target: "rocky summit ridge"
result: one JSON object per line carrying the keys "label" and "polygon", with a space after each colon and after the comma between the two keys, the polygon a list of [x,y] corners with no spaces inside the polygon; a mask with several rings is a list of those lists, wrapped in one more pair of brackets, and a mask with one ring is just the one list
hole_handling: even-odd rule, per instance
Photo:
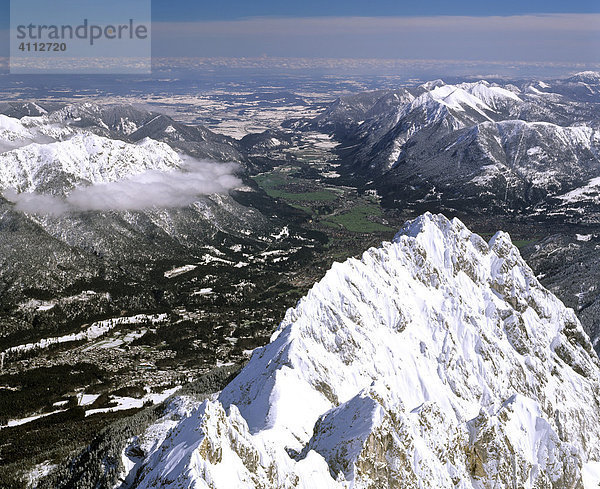
{"label": "rocky summit ridge", "polygon": [[600,363],[574,312],[541,285],[505,232],[499,232],[487,242],[467,229],[459,220],[427,214],[407,223],[392,241],[366,251],[361,258],[335,264],[284,319],[268,345],[255,350],[249,363],[217,397],[194,405],[179,399],[172,401],[163,419],[131,442],[124,452],[123,487],[248,488],[570,488],[595,487],[600,458]]}

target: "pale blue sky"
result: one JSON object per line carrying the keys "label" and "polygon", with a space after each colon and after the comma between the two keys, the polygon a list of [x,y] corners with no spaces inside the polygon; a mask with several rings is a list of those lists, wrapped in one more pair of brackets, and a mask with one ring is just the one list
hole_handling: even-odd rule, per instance
{"label": "pale blue sky", "polygon": [[466,16],[487,16],[494,15],[507,16],[537,13],[600,13],[600,2],[596,0],[504,0],[500,1],[464,0],[453,1],[443,0],[413,1],[399,0],[376,0],[372,1],[358,0],[259,0],[255,1],[241,0],[207,1],[181,0],[155,0],[152,4],[155,21],[228,20],[251,17],[276,16],[280,17],[359,16],[381,16],[386,17],[451,15]]}
{"label": "pale blue sky", "polygon": [[[152,8],[155,21],[233,20],[242,18],[272,16],[279,17],[362,16],[368,17],[375,16],[387,17],[452,15],[465,16],[505,16],[546,13],[600,13],[600,2],[596,0],[505,0],[501,1],[463,0],[450,1],[446,0],[411,1],[403,0],[293,0],[209,0],[152,0]],[[9,0],[0,0],[0,15],[0,23],[7,23]],[[57,0],[47,3],[54,8],[58,5],[75,0]],[[97,6],[98,0],[76,0],[78,4],[90,2]],[[113,9],[111,3],[115,0],[107,0],[102,2]],[[129,3],[141,0],[124,0]]]}

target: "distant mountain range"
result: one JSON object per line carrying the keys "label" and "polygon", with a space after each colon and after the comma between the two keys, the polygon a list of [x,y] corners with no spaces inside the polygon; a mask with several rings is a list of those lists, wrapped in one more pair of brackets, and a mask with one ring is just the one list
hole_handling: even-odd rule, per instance
{"label": "distant mountain range", "polygon": [[438,79],[415,87],[365,93],[340,98],[313,120],[286,121],[286,126],[304,130],[318,130],[333,133],[341,143],[337,150],[343,162],[341,170],[358,185],[378,190],[385,206],[418,209],[425,203],[436,202],[446,209],[479,213],[496,212],[530,214],[571,205],[587,208],[589,193],[597,199],[598,192],[593,179],[600,177],[600,76],[593,72],[585,72],[563,80],[500,85],[481,81],[449,85]]}

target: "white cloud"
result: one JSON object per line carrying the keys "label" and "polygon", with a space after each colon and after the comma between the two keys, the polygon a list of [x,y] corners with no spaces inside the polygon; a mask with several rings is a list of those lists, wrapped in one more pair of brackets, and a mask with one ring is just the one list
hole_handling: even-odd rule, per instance
{"label": "white cloud", "polygon": [[28,213],[54,216],[83,211],[140,210],[155,207],[159,208],[184,207],[194,202],[199,196],[218,193],[225,193],[242,183],[234,174],[239,167],[235,164],[198,161],[189,158],[181,170],[170,172],[152,170],[118,181],[75,188],[64,198],[36,193],[17,193],[13,190],[7,190],[2,194],[6,199],[14,203],[17,210]]}

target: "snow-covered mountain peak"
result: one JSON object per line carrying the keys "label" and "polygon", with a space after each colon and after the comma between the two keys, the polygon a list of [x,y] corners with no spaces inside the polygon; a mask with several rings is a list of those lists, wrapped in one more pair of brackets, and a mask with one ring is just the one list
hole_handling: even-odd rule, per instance
{"label": "snow-covered mountain peak", "polygon": [[491,108],[496,109],[507,103],[521,103],[522,99],[518,95],[507,89],[497,86],[492,85],[488,82],[483,80],[478,82],[460,84],[459,86],[472,95],[476,97]]}
{"label": "snow-covered mountain peak", "polygon": [[575,82],[593,84],[600,84],[600,72],[592,71],[582,71],[584,72],[579,72],[568,78],[567,80],[571,82]]}
{"label": "snow-covered mountain peak", "polygon": [[168,171],[178,168],[183,164],[178,154],[166,144],[148,139],[133,144],[107,138],[84,132],[79,132],[69,139],[48,144],[34,143],[0,154],[0,188],[13,188],[20,192],[40,191],[55,194],[63,194],[76,185],[105,183],[118,180],[150,170]]}
{"label": "snow-covered mountain peak", "polygon": [[415,131],[422,124],[429,125],[444,121],[449,128],[456,129],[486,120],[490,120],[494,110],[484,102],[459,86],[451,85],[442,85],[424,93],[405,106],[402,110],[400,117],[410,117],[414,114],[423,113],[425,120],[415,126],[411,132]]}
{"label": "snow-covered mountain peak", "polygon": [[23,145],[28,144],[33,140],[33,134],[17,119],[0,114],[0,153],[7,150]]}
{"label": "snow-covered mountain peak", "polygon": [[3,114],[0,114],[0,130],[20,134],[26,133],[26,131],[18,119],[7,116]]}
{"label": "snow-covered mountain peak", "polygon": [[444,86],[446,83],[441,79],[437,79],[435,80],[431,80],[424,83],[419,86],[419,88],[429,91],[433,90],[434,88]]}
{"label": "snow-covered mountain peak", "polygon": [[0,114],[0,154],[7,151],[28,145],[32,143],[48,143],[67,138],[73,135],[77,131],[73,128],[64,124],[50,123],[47,116],[26,116],[19,119]]}
{"label": "snow-covered mountain peak", "polygon": [[492,110],[483,101],[462,88],[452,85],[445,85],[440,87],[436,87],[428,93],[433,99],[456,110],[464,110],[464,107],[471,107],[477,110],[483,109]]}
{"label": "snow-covered mountain peak", "polygon": [[44,118],[48,123],[79,127],[89,127],[108,135],[112,131],[129,136],[142,127],[146,123],[157,117],[157,114],[152,113],[136,107],[132,105],[99,105],[92,102],[81,102],[67,105],[53,112]]}
{"label": "snow-covered mountain peak", "polygon": [[428,96],[437,102],[445,105],[454,110],[461,111],[466,108],[470,108],[485,115],[482,111],[492,112],[499,109],[508,104],[522,102],[518,95],[502,87],[494,86],[483,80],[475,83],[464,83],[457,85],[443,85],[435,86],[420,97],[422,101],[427,100]]}
{"label": "snow-covered mountain peak", "polygon": [[62,123],[70,121],[75,121],[85,117],[94,116],[99,117],[102,113],[103,108],[99,105],[91,102],[84,102],[80,103],[69,104],[62,108],[52,113],[48,118],[49,121]]}
{"label": "snow-covered mountain peak", "polygon": [[217,401],[206,401],[133,469],[140,474],[135,487],[255,487],[302,488],[394,487],[479,488],[506,487],[582,487],[583,464],[600,457],[600,369],[593,350],[575,315],[539,283],[505,233],[497,233],[488,243],[470,231],[458,220],[427,214],[406,224],[392,242],[366,251],[361,258],[335,264],[296,306],[289,310],[268,346],[256,350],[247,366],[222,392]]}

